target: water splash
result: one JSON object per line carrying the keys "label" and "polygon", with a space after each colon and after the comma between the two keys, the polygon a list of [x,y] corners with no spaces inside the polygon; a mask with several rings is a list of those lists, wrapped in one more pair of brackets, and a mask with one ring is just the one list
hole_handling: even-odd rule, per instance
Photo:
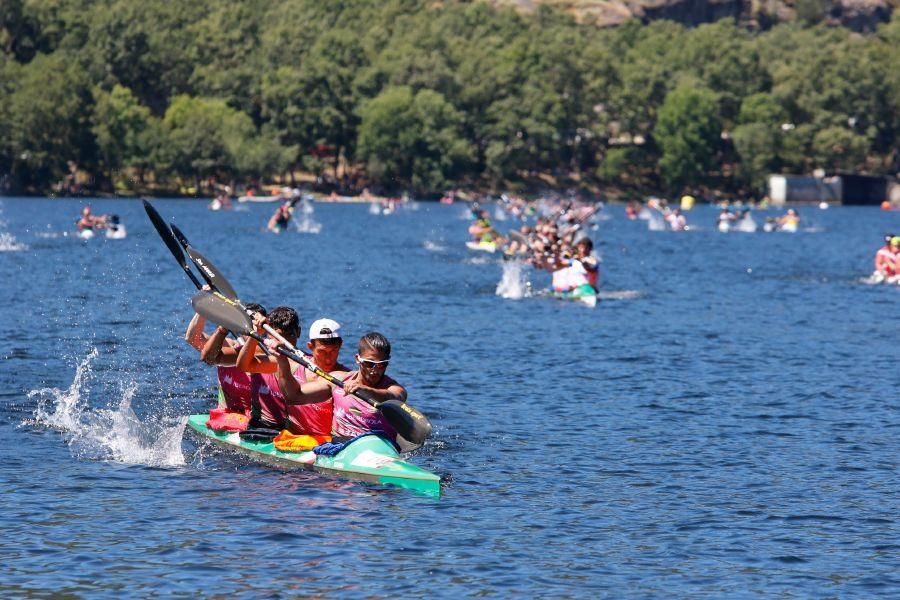
{"label": "water splash", "polygon": [[18,242],[14,236],[7,232],[0,232],[0,252],[11,252],[27,250],[28,246],[25,244]]}
{"label": "water splash", "polygon": [[495,205],[494,210],[494,219],[499,222],[503,222],[507,221],[507,217],[506,213],[500,205]]}
{"label": "water splash", "polygon": [[301,233],[316,234],[320,233],[322,228],[322,224],[313,218],[314,209],[310,202],[305,201],[301,203],[299,212],[301,216],[299,218],[295,216],[291,219],[297,232]]}
{"label": "water splash", "polygon": [[[10,233],[6,231],[0,231],[0,252],[10,252],[27,250],[28,246],[17,241],[15,237]],[[0,203],[0,229],[4,229],[8,226],[6,221],[2,217],[3,214],[2,203]]]}
{"label": "water splash", "polygon": [[526,275],[524,262],[517,260],[511,260],[503,263],[503,270],[502,277],[496,288],[496,295],[506,299],[521,299],[527,297],[530,292],[530,284],[527,279]]}
{"label": "water splash", "polygon": [[751,215],[747,214],[744,217],[737,221],[735,223],[732,227],[733,230],[739,232],[745,232],[752,233],[757,231],[758,225]]}
{"label": "water splash", "polygon": [[136,464],[159,467],[181,466],[185,463],[181,448],[182,436],[187,419],[183,417],[176,419],[151,417],[143,423],[130,406],[138,386],[131,384],[122,387],[120,402],[114,408],[104,409],[92,408],[88,402],[92,372],[91,364],[99,355],[97,349],[93,349],[77,367],[74,379],[68,389],[44,388],[28,392],[28,398],[37,398],[38,403],[32,423],[62,431],[75,457],[90,460],[106,460],[127,464]]}
{"label": "water splash", "polygon": [[645,208],[639,212],[638,217],[639,219],[647,221],[649,231],[662,231],[667,229],[665,221],[660,213],[654,210],[650,210]]}

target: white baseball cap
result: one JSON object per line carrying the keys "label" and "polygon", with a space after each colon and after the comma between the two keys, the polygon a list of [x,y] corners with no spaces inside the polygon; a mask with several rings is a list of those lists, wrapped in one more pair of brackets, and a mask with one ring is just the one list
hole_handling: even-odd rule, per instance
{"label": "white baseball cap", "polygon": [[336,339],[341,339],[340,328],[340,324],[331,319],[323,318],[313,322],[309,329],[309,340]]}

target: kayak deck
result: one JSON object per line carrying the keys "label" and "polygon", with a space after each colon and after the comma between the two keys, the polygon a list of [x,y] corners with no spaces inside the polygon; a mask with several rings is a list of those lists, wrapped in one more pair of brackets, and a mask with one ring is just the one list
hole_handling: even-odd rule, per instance
{"label": "kayak deck", "polygon": [[593,287],[589,285],[583,285],[566,292],[551,291],[551,295],[555,298],[578,302],[592,308],[596,307],[597,301],[597,294]]}
{"label": "kayak deck", "polygon": [[189,431],[200,438],[242,453],[254,460],[285,469],[302,469],[385,485],[391,485],[408,489],[433,497],[440,497],[440,476],[401,459],[398,453],[391,443],[377,436],[366,436],[354,441],[335,456],[318,455],[311,451],[295,453],[288,453],[277,450],[272,443],[242,440],[237,433],[219,432],[206,428],[207,414],[189,415],[188,422]]}

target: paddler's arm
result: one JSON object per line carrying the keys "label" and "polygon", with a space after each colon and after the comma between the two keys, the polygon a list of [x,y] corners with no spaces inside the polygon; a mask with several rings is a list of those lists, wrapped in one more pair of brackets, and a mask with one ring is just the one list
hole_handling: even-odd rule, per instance
{"label": "paddler's arm", "polygon": [[235,366],[240,370],[247,373],[277,373],[277,367],[274,360],[265,355],[257,355],[258,344],[255,338],[250,337],[242,348],[237,357]]}
{"label": "paddler's arm", "polygon": [[206,321],[205,318],[200,315],[195,313],[185,333],[185,341],[190,345],[199,351],[203,350],[208,338],[203,331],[205,326]]}
{"label": "paddler's arm", "polygon": [[379,389],[369,387],[358,382],[357,377],[344,382],[344,390],[348,393],[363,391],[367,397],[378,402],[390,400],[397,400],[405,403],[407,397],[407,392],[405,388],[399,384],[395,383],[387,388]]}
{"label": "paddler's arm", "polygon": [[295,378],[291,368],[291,363],[289,359],[280,353],[276,357],[277,368],[276,377],[287,405],[299,405],[323,402],[331,398],[331,386],[323,380],[319,380],[302,384]]}
{"label": "paddler's arm", "polygon": [[228,330],[222,327],[218,327],[215,331],[212,336],[209,336],[201,352],[201,360],[211,365],[224,366],[234,366],[237,361],[238,353],[234,348],[223,345],[227,337]]}

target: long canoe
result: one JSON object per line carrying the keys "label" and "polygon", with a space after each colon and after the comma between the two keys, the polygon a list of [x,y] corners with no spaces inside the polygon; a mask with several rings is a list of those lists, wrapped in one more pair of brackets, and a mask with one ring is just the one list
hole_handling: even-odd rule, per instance
{"label": "long canoe", "polygon": [[273,443],[243,440],[235,433],[219,432],[209,429],[206,425],[208,414],[189,415],[188,422],[189,430],[199,438],[241,453],[256,461],[285,469],[299,469],[319,472],[324,474],[410,489],[428,496],[439,497],[441,493],[439,476],[402,459],[390,442],[374,435],[365,436],[355,440],[335,456],[318,455],[311,451],[295,453],[288,453],[277,450]]}

